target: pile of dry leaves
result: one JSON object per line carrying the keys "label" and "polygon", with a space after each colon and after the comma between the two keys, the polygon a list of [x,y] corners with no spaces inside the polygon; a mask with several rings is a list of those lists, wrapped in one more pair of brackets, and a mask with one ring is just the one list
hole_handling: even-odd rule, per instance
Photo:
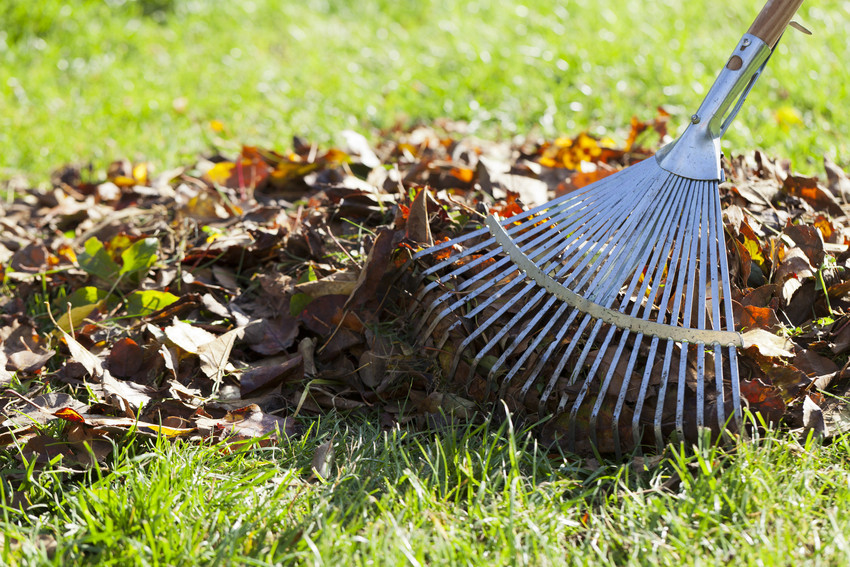
{"label": "pile of dry leaves", "polygon": [[[354,132],[346,132],[347,148],[324,150],[297,139],[287,154],[246,146],[235,160],[216,155],[188,167],[153,175],[147,165],[115,161],[104,180],[85,169],[69,167],[54,174],[49,191],[7,185],[0,230],[2,301],[0,320],[1,443],[43,463],[61,454],[67,466],[90,466],[109,455],[114,439],[133,434],[214,441],[275,443],[281,435],[299,435],[296,416],[338,410],[375,412],[386,426],[402,423],[423,424],[435,416],[488,410],[494,399],[472,396],[443,379],[437,355],[412,348],[409,290],[401,284],[411,250],[476,227],[489,212],[507,216],[594,181],[652,154],[647,148],[666,136],[665,114],[648,123],[634,122],[625,148],[584,134],[567,140],[491,143],[463,135],[461,125],[445,124],[389,133],[376,149]],[[850,178],[826,161],[827,182],[792,175],[789,166],[757,153],[726,163],[729,182],[722,186],[737,320],[740,329],[762,329],[775,338],[742,354],[742,390],[750,406],[770,419],[828,432],[844,427],[843,407],[828,392],[843,394],[848,382],[847,354],[850,349],[850,291],[848,205]],[[510,409],[522,413],[522,403],[507,399]]]}

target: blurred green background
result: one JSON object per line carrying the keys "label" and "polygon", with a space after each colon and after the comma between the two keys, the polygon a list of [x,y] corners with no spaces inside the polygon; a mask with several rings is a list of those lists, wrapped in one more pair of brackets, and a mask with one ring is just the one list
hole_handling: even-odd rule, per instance
{"label": "blurred green background", "polygon": [[[340,130],[353,128],[376,140],[379,129],[442,117],[469,121],[479,135],[496,139],[528,134],[552,137],[586,130],[623,141],[631,116],[651,120],[660,104],[672,114],[673,129],[681,129],[763,3],[759,0],[712,2],[705,0],[569,0],[565,1],[329,0],[215,2],[211,0],[80,0],[75,2],[6,0],[0,3],[0,178],[23,172],[33,182],[45,180],[50,171],[68,162],[92,163],[99,169],[118,157],[150,161],[160,170],[187,163],[218,139],[286,150],[295,134],[324,145],[341,144]],[[790,157],[796,170],[818,174],[824,154],[849,167],[850,47],[845,37],[850,1],[805,2],[797,19],[815,33],[809,37],[790,29],[724,141],[726,150],[739,151],[760,147],[776,157]],[[209,124],[215,119],[225,127],[218,134]]]}

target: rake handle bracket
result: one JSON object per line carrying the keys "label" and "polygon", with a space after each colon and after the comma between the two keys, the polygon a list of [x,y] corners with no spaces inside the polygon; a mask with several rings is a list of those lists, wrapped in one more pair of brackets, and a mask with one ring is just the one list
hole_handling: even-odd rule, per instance
{"label": "rake handle bracket", "polygon": [[722,346],[743,347],[743,340],[741,335],[735,332],[685,328],[633,317],[619,311],[608,308],[587,299],[563,286],[529,259],[513,241],[496,218],[492,216],[487,216],[485,223],[494,239],[508,254],[515,265],[524,272],[542,288],[579,311],[611,325],[645,335],[686,343],[718,344]]}

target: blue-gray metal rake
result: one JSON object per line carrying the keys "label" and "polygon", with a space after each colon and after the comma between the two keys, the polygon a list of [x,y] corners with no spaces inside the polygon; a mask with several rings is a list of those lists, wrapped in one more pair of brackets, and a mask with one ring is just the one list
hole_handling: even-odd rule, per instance
{"label": "blue-gray metal rake", "polygon": [[453,354],[448,368],[449,376],[486,374],[502,395],[534,396],[541,413],[568,416],[559,441],[568,448],[585,447],[587,442],[604,450],[639,447],[647,442],[646,431],[651,431],[660,449],[673,432],[690,439],[701,428],[738,430],[742,420],[736,350],[743,343],[734,326],[718,184],[722,181],[720,141],[802,0],[769,0],[736,48],[683,135],[650,158],[579,190],[507,219],[487,218],[484,228],[417,253],[415,259],[451,253],[422,272],[428,282],[416,296],[422,312],[417,331],[423,343]]}

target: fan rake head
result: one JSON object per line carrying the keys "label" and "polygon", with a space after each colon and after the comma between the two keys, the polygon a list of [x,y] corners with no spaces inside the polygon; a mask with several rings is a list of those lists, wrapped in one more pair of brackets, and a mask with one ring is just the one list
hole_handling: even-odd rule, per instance
{"label": "fan rake head", "polygon": [[422,311],[417,331],[422,345],[438,350],[447,376],[484,398],[500,397],[516,408],[525,407],[549,419],[547,436],[572,450],[596,450],[615,453],[653,443],[660,449],[671,434],[692,440],[703,427],[716,434],[742,426],[736,349],[743,341],[735,331],[718,187],[722,177],[720,139],[733,120],[802,0],[768,0],[747,33],[742,37],[683,134],[652,157],[585,188],[505,220],[487,218],[484,228],[414,255],[426,266],[421,273],[427,281],[415,298]]}
{"label": "fan rake head", "polygon": [[424,284],[415,297],[419,313],[417,335],[422,346],[437,349],[447,377],[467,388],[485,388],[489,395],[514,400],[513,406],[530,408],[540,416],[552,416],[548,435],[567,449],[618,452],[652,443],[660,448],[675,431],[682,438],[693,439],[700,428],[708,427],[715,433],[740,427],[741,415],[736,349],[741,339],[734,329],[723,227],[717,181],[693,180],[663,170],[656,158],[650,158],[592,185],[507,219],[487,218],[485,227],[416,254]]}

